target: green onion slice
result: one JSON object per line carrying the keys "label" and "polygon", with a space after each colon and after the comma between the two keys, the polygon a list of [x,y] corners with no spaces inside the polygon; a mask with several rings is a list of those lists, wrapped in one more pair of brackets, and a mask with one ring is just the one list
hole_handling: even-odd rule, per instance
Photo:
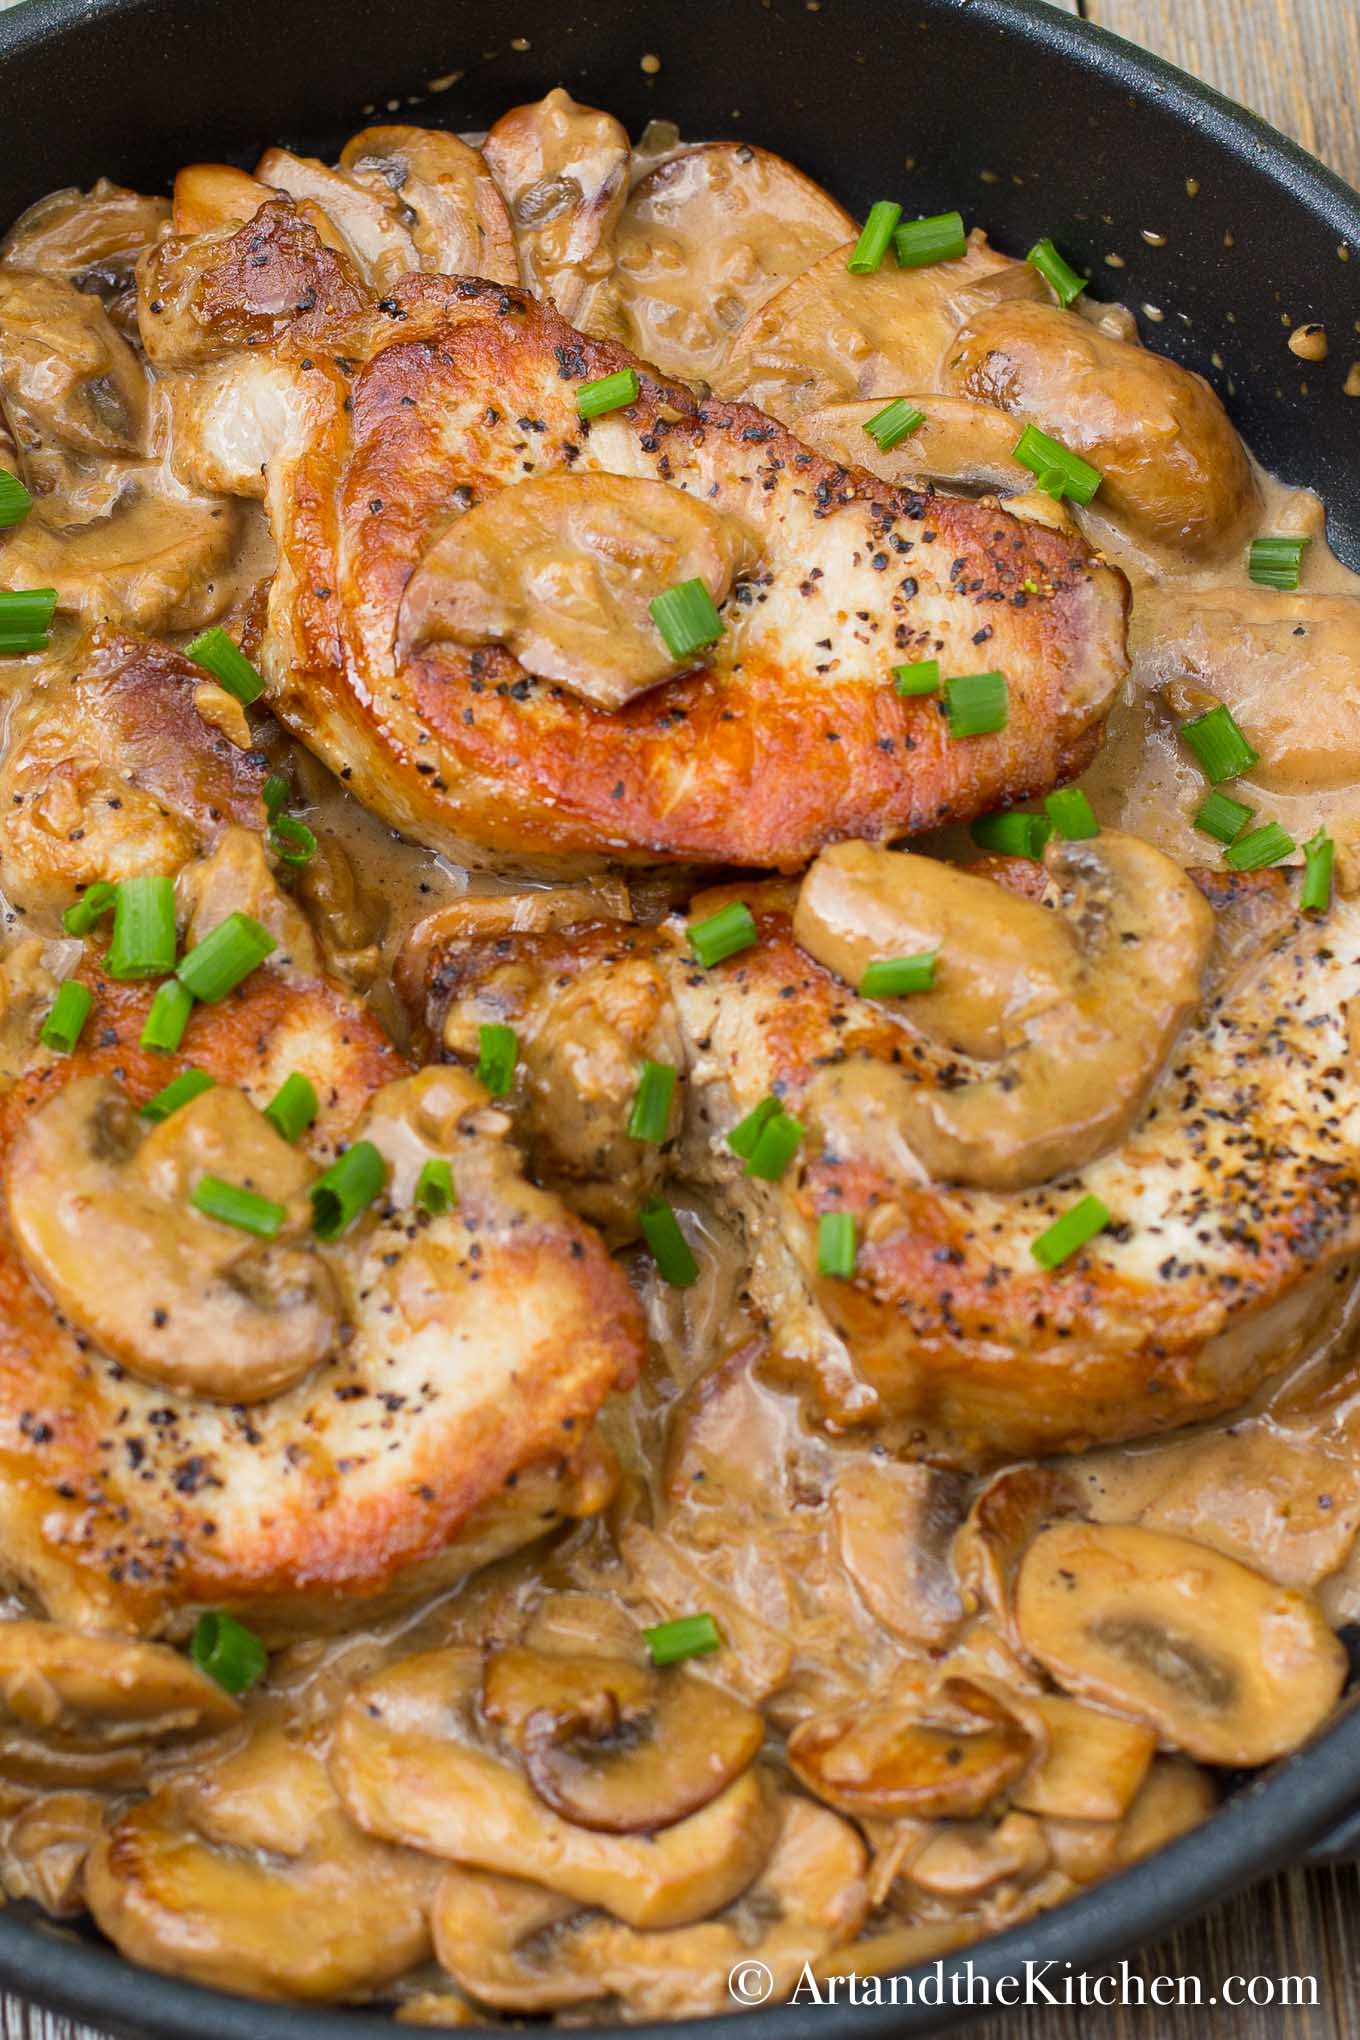
{"label": "green onion slice", "polygon": [[28,514],[32,507],[32,497],[18,477],[9,471],[0,469],[0,528],[9,528],[21,522]]}
{"label": "green onion slice", "polygon": [[1059,499],[1067,497],[1082,505],[1088,505],[1099,489],[1103,478],[1101,472],[1055,439],[1031,425],[1026,427],[1013,450],[1013,458],[1037,476],[1041,490]]}
{"label": "green onion slice", "polygon": [[246,1188],[207,1173],[199,1179],[190,1196],[190,1203],[204,1215],[265,1239],[275,1238],[287,1217],[285,1206]]}
{"label": "green onion slice", "polygon": [[40,1033],[42,1045],[58,1053],[69,1054],[76,1047],[92,1007],[92,994],[87,986],[75,980],[66,980],[60,987]]}
{"label": "green onion slice", "polygon": [[872,207],[858,241],[847,262],[847,267],[851,274],[872,274],[879,270],[901,218],[901,206],[888,201],[878,201]]}
{"label": "green onion slice", "polygon": [[140,1116],[154,1123],[160,1123],[194,1098],[215,1087],[215,1079],[200,1069],[190,1065],[140,1108]]}
{"label": "green onion slice", "polygon": [[267,1667],[267,1655],[264,1645],[256,1635],[226,1612],[206,1612],[200,1616],[190,1643],[190,1656],[195,1665],[230,1694],[239,1695],[258,1683]]}
{"label": "green onion slice", "polygon": [[0,654],[19,655],[43,651],[48,648],[50,631],[58,593],[53,587],[33,590],[0,591]]}
{"label": "green onion slice", "polygon": [[1225,703],[1181,725],[1180,734],[1194,754],[1211,785],[1216,785],[1249,771],[1259,762],[1258,755],[1248,741]]}
{"label": "green onion slice", "polygon": [[947,680],[944,686],[945,709],[950,737],[957,739],[998,732],[1006,727],[1009,713],[1007,681],[1002,673],[996,671],[955,677]]}
{"label": "green onion slice", "polygon": [[962,214],[955,211],[901,223],[894,229],[892,240],[899,267],[910,269],[933,265],[939,262],[959,259],[966,253],[967,236]]}
{"label": "green onion slice", "polygon": [[980,818],[970,826],[970,834],[974,843],[981,849],[1003,855],[1023,857],[1038,861],[1053,833],[1053,825],[1046,817],[1031,813],[1013,811]]}
{"label": "green onion slice", "polygon": [[195,1003],[193,995],[177,978],[169,978],[158,987],[140,1037],[140,1046],[144,1049],[173,1053],[178,1050]]}
{"label": "green onion slice", "polygon": [[1303,912],[1326,913],[1331,905],[1335,851],[1335,843],[1324,826],[1304,846],[1306,863],[1300,895],[1300,907]]}
{"label": "green onion slice", "polygon": [[925,421],[925,414],[903,397],[891,402],[863,424],[863,429],[875,442],[881,453],[887,453],[912,433],[916,432]]}
{"label": "green onion slice", "polygon": [[288,778],[280,773],[272,773],[266,778],[262,791],[262,798],[268,819],[272,822],[286,806],[291,796],[291,787]]}
{"label": "green onion slice", "polygon": [[63,926],[66,933],[74,937],[84,938],[90,934],[98,923],[114,908],[117,894],[117,885],[106,881],[99,881],[90,885],[85,892],[63,915]]}
{"label": "green onion slice", "polygon": [[690,923],[687,931],[690,943],[699,962],[706,968],[712,968],[722,961],[754,945],[758,938],[755,921],[744,901],[732,901],[712,915],[697,923]]}
{"label": "green onion slice", "polygon": [[1242,832],[1255,812],[1254,808],[1233,798],[1220,789],[1215,789],[1208,794],[1194,817],[1194,827],[1225,845],[1231,844]]}
{"label": "green onion slice", "polygon": [[453,1209],[457,1202],[456,1191],[450,1162],[444,1157],[430,1157],[423,1165],[415,1186],[414,1201],[416,1207],[432,1217],[440,1217]]}
{"label": "green onion slice", "polygon": [[1066,1262],[1109,1224],[1111,1214],[1101,1199],[1094,1195],[1087,1195],[1060,1217],[1032,1242],[1030,1250],[1035,1261],[1046,1270],[1052,1270]]}
{"label": "green onion slice", "polygon": [[185,647],[185,656],[213,676],[224,689],[244,705],[250,705],[262,695],[265,689],[264,679],[223,628],[215,626],[203,632]]}
{"label": "green onion slice", "polygon": [[662,1668],[692,1657],[713,1652],[722,1648],[722,1638],[712,1614],[704,1613],[677,1618],[643,1630],[643,1637],[648,1647],[654,1667]]}
{"label": "green onion slice", "polygon": [[263,1110],[263,1116],[284,1140],[294,1144],[315,1120],[319,1109],[318,1095],[310,1079],[302,1071],[292,1071]]}
{"label": "green onion slice", "polygon": [[843,1211],[823,1213],[819,1218],[818,1239],[818,1269],[821,1276],[847,1280],[854,1276],[857,1253],[856,1228],[853,1214]]}
{"label": "green onion slice", "polygon": [[695,578],[666,590],[649,603],[650,614],[672,657],[681,660],[717,642],[725,629],[709,590],[701,579]]}
{"label": "green onion slice", "polygon": [[938,948],[898,958],[875,960],[868,965],[859,983],[858,992],[861,997],[878,999],[901,997],[930,990],[933,986]]}
{"label": "green onion slice", "polygon": [[278,946],[276,940],[260,922],[240,911],[233,912],[183,958],[176,973],[182,983],[203,1003],[214,1003],[226,997],[239,984]]}
{"label": "green onion slice", "polygon": [[1251,582],[1278,590],[1293,591],[1299,589],[1302,554],[1311,541],[1308,536],[1265,536],[1252,541],[1248,558],[1248,571]]}
{"label": "green onion slice", "polygon": [[635,1140],[656,1143],[664,1141],[668,1130],[671,1106],[678,1074],[674,1066],[649,1060],[644,1063],[628,1124],[628,1135]]}
{"label": "green onion slice", "polygon": [[386,1182],[387,1166],[379,1149],[371,1141],[359,1140],[349,1147],[310,1188],[314,1230],[319,1237],[327,1241],[339,1238],[362,1212],[370,1206],[381,1192]]}
{"label": "green onion slice", "polygon": [[747,1176],[768,1181],[777,1181],[783,1176],[801,1143],[805,1129],[797,1119],[783,1110],[777,1110],[763,1125],[744,1172]]}
{"label": "green onion slice", "polygon": [[1066,309],[1087,287],[1087,281],[1076,272],[1059,252],[1051,238],[1045,237],[1035,244],[1028,253],[1027,260],[1046,280],[1057,296],[1060,304]]}
{"label": "green onion slice", "polygon": [[518,1039],[514,1028],[502,1023],[482,1024],[479,1031],[479,1055],[475,1075],[492,1097],[503,1097],[511,1094],[518,1057]]}
{"label": "green onion slice", "polygon": [[1272,821],[1241,837],[1225,850],[1225,861],[1231,868],[1243,872],[1255,871],[1277,863],[1294,852],[1297,846],[1286,830],[1277,822]]}
{"label": "green onion slice", "polygon": [[895,666],[891,669],[894,685],[898,694],[904,697],[926,696],[937,693],[940,687],[940,671],[938,658]]}
{"label": "green onion slice", "polygon": [[149,875],[128,878],[117,884],[112,935],[103,965],[109,976],[119,980],[135,980],[163,976],[175,970],[176,931],[173,881],[167,876]]}
{"label": "green onion slice", "polygon": [[576,400],[579,418],[592,420],[637,402],[640,391],[639,379],[635,369],[628,367],[604,377],[584,383],[578,387]]}
{"label": "green onion slice", "polygon": [[638,1212],[639,1227],[662,1278],[670,1286],[682,1288],[692,1286],[698,1279],[699,1269],[673,1208],[665,1199],[655,1198],[643,1205]]}
{"label": "green onion slice", "polygon": [[1056,791],[1045,798],[1045,809],[1056,833],[1062,840],[1075,841],[1087,840],[1100,835],[1100,827],[1085,793],[1079,788],[1071,787]]}
{"label": "green onion slice", "polygon": [[304,865],[315,855],[318,846],[316,837],[309,827],[297,818],[280,812],[274,817],[269,833],[269,840],[282,862],[294,866]]}
{"label": "green onion slice", "polygon": [[731,1129],[726,1137],[729,1148],[742,1159],[749,1160],[755,1151],[761,1134],[768,1122],[783,1111],[780,1101],[773,1096],[768,1096]]}

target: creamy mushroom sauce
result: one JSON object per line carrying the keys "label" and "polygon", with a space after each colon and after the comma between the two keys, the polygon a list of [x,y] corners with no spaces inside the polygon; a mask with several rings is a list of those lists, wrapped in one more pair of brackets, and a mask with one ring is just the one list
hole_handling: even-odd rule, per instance
{"label": "creamy mushroom sauce", "polygon": [[[1325,1629],[1360,1619],[1360,1411],[1348,1330],[1228,1422],[977,1479],[889,1457],[814,1429],[761,1371],[765,1334],[749,1298],[743,1245],[708,1208],[689,1203],[702,1277],[688,1292],[667,1288],[640,1249],[625,1253],[653,1338],[646,1377],[600,1421],[623,1472],[607,1512],[384,1624],[288,1644],[229,1725],[177,1715],[168,1656],[87,1665],[70,1723],[23,1695],[47,1673],[64,1696],[73,1674],[17,1599],[0,1634],[0,1687],[12,1724],[0,1739],[1,1873],[8,1893],[77,1914],[91,1840],[144,1791],[173,1778],[242,1867],[221,1884],[206,1957],[128,1930],[124,1945],[162,1966],[269,1995],[391,1997],[409,2020],[455,2025],[544,2010],[571,2021],[723,2009],[732,1951],[767,1953],[785,1990],[802,1964],[890,1968],[949,1949],[1064,1898],[1154,1848],[1211,1810],[1215,1770],[1268,1760],[1316,1725],[1341,1677]],[[743,1855],[718,1823],[707,1846],[714,1926],[668,1897],[622,1921],[589,1878],[554,1895],[481,1870],[448,1874],[434,1902],[435,1952],[421,1923],[435,1883],[434,1859],[395,1850],[380,1863],[349,1827],[316,1782],[278,1786],[280,1751],[324,1749],[339,1718],[353,1776],[373,1762],[354,1688],[435,1650],[528,1651],[504,1677],[510,1719],[559,1662],[622,1657],[647,1708],[642,1626],[698,1609],[715,1616],[724,1647],[682,1676],[717,1681],[703,1762],[726,1767],[693,1790],[663,1744],[611,1780],[580,1742],[549,1742],[526,1761],[549,1802],[607,1827],[617,1795],[664,1795],[652,1825],[737,1790],[763,1719],[770,1764],[786,1795],[783,1841],[748,1808]],[[1211,861],[1191,823],[1204,783],[1176,736],[1176,715],[1227,698],[1263,755],[1246,795],[1301,839],[1325,820],[1349,891],[1360,837],[1359,582],[1327,550],[1322,504],[1252,468],[1250,530],[1310,536],[1299,597],[1253,590],[1236,537],[1208,561],[1149,544],[1097,504],[1081,524],[1133,583],[1132,674],[1085,787],[1102,822],[1140,834],[1188,866]],[[617,123],[591,115],[592,212],[553,238],[572,112],[546,135],[500,123],[487,150],[500,175],[531,180],[510,207],[532,275],[594,330],[632,332],[618,304],[616,259],[660,283],[639,323],[673,371],[701,381],[724,356],[724,333],[847,233],[839,207],[772,158],[766,243],[687,228],[673,195],[720,192],[733,163],[656,125],[618,173]],[[8,347],[0,403],[40,506],[9,540],[5,580],[89,586],[85,617],[101,614],[108,568],[155,584],[124,605],[172,644],[209,619],[244,633],[273,556],[257,507],[193,502],[172,475],[169,415],[151,376],[153,459],[136,461],[124,507],[104,522],[120,420],[45,471],[42,441],[63,443],[61,387]],[[293,883],[333,970],[360,989],[399,1042],[407,1024],[391,987],[392,963],[417,918],[465,893],[516,889],[400,841],[268,722],[257,733],[276,765],[287,762],[321,853]],[[122,344],[136,342],[128,279],[138,250],[169,230],[164,204],[103,187],[44,201],[11,231],[0,272],[0,332],[38,270],[67,274],[107,303]],[[272,1946],[266,1873],[275,1822],[302,1822],[289,1862],[328,1862],[353,1960],[296,1976]],[[56,911],[7,912],[3,1029],[7,1069],[32,1045],[48,977],[70,961]],[[1197,1540],[1205,1656],[1161,1663],[1158,1644],[1174,1538]],[[6,663],[10,728],[80,666],[80,623],[63,613],[49,654]],[[1045,1539],[1090,1551],[1091,1627],[1047,1614]],[[962,473],[978,447],[941,402],[932,445]],[[325,207],[328,185],[274,151],[261,172]],[[631,885],[644,919],[686,891],[674,874]],[[1125,310],[1081,299],[1094,332],[1136,338]],[[139,1734],[111,1722],[112,1691],[146,1695]],[[532,1877],[539,1843],[511,1825],[506,1866]],[[646,178],[655,190],[613,243],[620,207]],[[1240,656],[1253,629],[1278,637],[1265,659]],[[382,150],[353,155],[381,186]],[[957,831],[925,848],[972,855]],[[144,1830],[148,1880],[165,1840]]]}

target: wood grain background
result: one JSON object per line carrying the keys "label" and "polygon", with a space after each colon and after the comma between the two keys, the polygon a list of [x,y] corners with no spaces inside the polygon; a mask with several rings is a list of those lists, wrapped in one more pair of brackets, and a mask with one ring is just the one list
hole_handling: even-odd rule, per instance
{"label": "wood grain background", "polygon": [[[1028,2010],[987,2021],[973,2029],[978,2040],[1360,2040],[1360,1967],[1352,1952],[1360,1937],[1360,1870],[1294,1871],[1270,1880],[1136,1958],[1143,1975],[1197,1976],[1206,2003],[1199,2009]],[[1055,0],[1195,73],[1258,112],[1360,186],[1360,120],[1354,106],[1360,75],[1360,0]],[[1207,2003],[1231,1977],[1315,1977],[1316,2008],[1227,2008]],[[1,1999],[0,2040],[97,2040],[97,2036],[14,1999]]]}

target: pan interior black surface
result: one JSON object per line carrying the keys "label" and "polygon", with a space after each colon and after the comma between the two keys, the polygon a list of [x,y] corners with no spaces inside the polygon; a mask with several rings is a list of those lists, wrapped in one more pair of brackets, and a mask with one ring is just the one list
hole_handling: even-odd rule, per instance
{"label": "pan interior black surface", "polygon": [[[1289,481],[1314,487],[1328,503],[1332,544],[1360,568],[1360,404],[1344,395],[1345,349],[1319,370],[1300,363],[1285,348],[1286,321],[1315,320],[1348,335],[1356,312],[1349,251],[1360,246],[1360,199],[1290,144],[1171,69],[1032,0],[826,0],[812,13],[798,0],[690,0],[641,12],[624,0],[592,0],[570,11],[549,0],[405,0],[400,11],[343,0],[34,0],[0,19],[0,64],[12,142],[0,163],[0,213],[6,221],[44,191],[106,175],[155,191],[187,160],[226,157],[248,163],[269,140],[322,151],[376,111],[467,130],[560,81],[640,130],[650,117],[674,119],[689,136],[740,133],[790,157],[855,211],[890,193],[925,213],[957,206],[1012,251],[1048,233],[1097,278],[1096,291],[1139,308],[1146,339],[1214,381],[1256,454]],[[943,2001],[872,2009],[801,2004],[702,2025],[717,2040],[743,2032],[771,2040],[937,2031],[966,2015],[950,2005],[955,1971],[995,1980],[1033,1962],[1092,1967],[1294,1856],[1350,1806],[1360,1774],[1360,1715],[1348,1709],[1323,1738],[1235,1795],[1212,1821],[1139,1868],[944,1965]],[[372,2013],[264,2007],[135,1970],[103,1948],[18,1912],[0,1913],[0,1976],[9,1986],[120,2032],[233,2040],[374,2040],[394,2029]]]}

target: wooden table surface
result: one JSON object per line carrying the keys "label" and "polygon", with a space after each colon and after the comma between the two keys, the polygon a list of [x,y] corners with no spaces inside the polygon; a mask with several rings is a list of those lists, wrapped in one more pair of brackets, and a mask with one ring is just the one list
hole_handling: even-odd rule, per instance
{"label": "wooden table surface", "polygon": [[[1360,1870],[1347,1868],[1287,1873],[1264,1883],[1139,1956],[1134,1965],[1146,1976],[1198,1977],[1206,2004],[1200,2009],[1018,2010],[976,2026],[977,2040],[1360,2040],[1360,1977],[1354,1951],[1360,1940]],[[1360,120],[1353,109],[1360,76],[1360,0],[1055,0],[1191,71],[1257,111],[1360,187]],[[1226,2008],[1206,2003],[1228,1976],[1317,1979],[1316,2007]],[[86,2030],[13,1999],[0,1999],[0,2040],[98,2040]]]}

